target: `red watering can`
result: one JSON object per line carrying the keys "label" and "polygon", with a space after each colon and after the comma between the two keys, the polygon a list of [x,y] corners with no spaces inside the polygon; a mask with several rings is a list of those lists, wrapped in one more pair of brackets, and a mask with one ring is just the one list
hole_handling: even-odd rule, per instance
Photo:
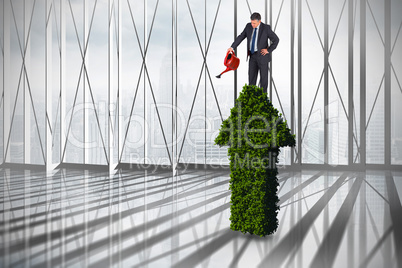
{"label": "red watering can", "polygon": [[233,51],[228,51],[224,60],[224,65],[227,66],[226,70],[224,71],[220,74],[215,77],[220,78],[222,74],[231,70],[235,70],[238,68],[240,61],[240,59],[236,57]]}

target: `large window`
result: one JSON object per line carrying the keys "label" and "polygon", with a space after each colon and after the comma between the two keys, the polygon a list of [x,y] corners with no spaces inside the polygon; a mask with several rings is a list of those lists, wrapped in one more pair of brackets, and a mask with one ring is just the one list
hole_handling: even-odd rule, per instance
{"label": "large window", "polygon": [[227,49],[249,21],[251,12],[260,12],[263,22],[269,24],[281,40],[271,58],[268,95],[297,136],[297,147],[283,149],[279,159],[282,164],[320,164],[339,165],[358,164],[402,165],[402,112],[401,61],[396,60],[402,57],[401,19],[402,5],[401,1],[319,0],[248,1],[244,0],[146,0],[142,1],[126,0],[95,1],[59,0],[37,1],[29,0],[1,1],[0,38],[1,49],[0,82],[1,91],[0,108],[0,149],[2,162],[47,165],[62,163],[96,164],[114,166],[120,163],[135,163],[173,165],[180,163],[215,164],[228,164],[227,149],[213,145],[222,120],[228,117],[235,98],[248,81],[248,66],[245,40],[237,49],[240,65],[237,71],[224,74],[220,80],[214,77],[225,69],[223,61]]}

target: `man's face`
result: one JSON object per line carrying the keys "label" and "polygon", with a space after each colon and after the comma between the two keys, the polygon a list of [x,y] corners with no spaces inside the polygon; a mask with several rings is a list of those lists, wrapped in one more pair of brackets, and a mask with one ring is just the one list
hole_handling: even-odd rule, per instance
{"label": "man's face", "polygon": [[261,21],[262,20],[251,20],[251,24],[253,28],[254,28],[258,27]]}

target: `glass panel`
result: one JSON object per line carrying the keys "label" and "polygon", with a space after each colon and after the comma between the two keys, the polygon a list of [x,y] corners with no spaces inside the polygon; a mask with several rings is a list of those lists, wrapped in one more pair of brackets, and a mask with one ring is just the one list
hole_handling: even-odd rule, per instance
{"label": "glass panel", "polygon": [[121,68],[120,72],[121,78],[121,98],[122,106],[121,115],[124,120],[121,136],[123,140],[123,149],[121,157],[121,162],[128,163],[143,163],[144,153],[144,143],[145,145],[144,128],[146,125],[144,121],[144,70],[142,67],[142,53],[144,53],[144,6],[142,1],[122,1],[122,40],[121,63]]}
{"label": "glass panel", "polygon": [[[383,164],[384,162],[384,83],[383,79],[384,75],[384,47],[383,43],[384,33],[382,29],[384,29],[384,5],[373,1],[372,5],[368,5],[366,17],[367,25],[366,42],[366,68],[367,72],[366,77],[366,114],[367,118],[366,129],[366,163]],[[372,53],[372,51],[376,51],[376,53]],[[376,23],[379,28],[377,29]],[[379,33],[378,29],[381,29]]]}
{"label": "glass panel", "polygon": [[402,123],[402,116],[400,103],[402,103],[402,62],[398,59],[402,59],[402,37],[398,27],[394,27],[402,24],[400,14],[402,14],[402,4],[400,1],[392,0],[391,3],[391,49],[393,49],[391,59],[392,66],[391,71],[391,164],[395,164],[402,165]]}
{"label": "glass panel", "polygon": [[51,66],[47,66],[49,67],[48,74],[51,75],[51,84],[48,85],[48,91],[52,91],[52,119],[51,124],[53,136],[52,139],[52,163],[60,163],[60,148],[61,144],[60,125],[61,120],[60,117],[61,108],[60,105],[60,94],[61,86],[60,82],[61,68],[61,58],[60,51],[61,41],[60,37],[61,27],[60,8],[60,3],[54,2],[53,8],[51,12],[49,20],[52,28],[52,47],[47,49],[51,49],[51,52],[47,52],[48,56],[52,57]]}
{"label": "glass panel", "polygon": [[[291,67],[292,69],[291,60],[292,49],[291,46],[291,1],[273,1],[273,6],[272,29],[278,36],[280,40],[277,49],[273,52],[272,57],[271,72],[272,70],[272,102],[275,108],[282,114],[284,119],[287,120],[288,125],[291,129],[291,85],[292,79]],[[281,148],[281,152],[279,155],[279,164],[283,164],[290,165],[291,161],[291,150],[288,146],[284,148]],[[293,129],[294,133],[296,133],[296,129]]]}
{"label": "glass panel", "polygon": [[[302,163],[324,163],[324,90],[323,71],[324,65],[323,40],[324,20],[323,15],[324,1],[314,0],[303,4],[302,9],[302,54],[302,97],[302,113]],[[318,33],[315,27],[317,27]]]}
{"label": "glass panel", "polygon": [[346,1],[330,1],[329,10],[329,68],[329,105],[328,109],[329,125],[328,142],[329,152],[328,160],[330,165],[348,164],[348,57],[344,57],[348,50],[348,22],[348,10],[347,6],[343,6]]}
{"label": "glass panel", "polygon": [[[230,114],[230,110],[234,104],[234,86],[233,84],[234,72],[225,73],[220,79],[214,77],[226,69],[223,63],[227,50],[233,41],[234,34],[233,30],[234,14],[234,10],[233,1],[227,0],[223,0],[218,10],[218,1],[207,1],[207,47],[209,43],[209,46],[207,57],[207,61],[209,73],[207,71],[207,83],[206,116],[207,120],[206,147],[206,152],[207,158],[206,163],[215,165],[222,164],[229,164],[227,147],[221,147],[214,145],[214,141],[219,132],[222,121],[228,118]],[[214,25],[215,14],[218,14],[216,20]]]}
{"label": "glass panel", "polygon": [[80,1],[71,1],[71,7],[65,4],[64,7],[66,37],[65,38],[65,62],[63,67],[65,68],[65,88],[62,90],[65,90],[65,118],[62,119],[65,126],[66,133],[62,133],[63,142],[66,136],[67,140],[64,157],[61,161],[68,163],[84,163],[84,116],[84,85],[83,81],[85,74],[82,65],[82,57],[81,50],[85,46],[83,34],[84,20],[84,4]]}
{"label": "glass panel", "polygon": [[7,93],[10,99],[4,101],[10,102],[10,109],[7,113],[10,118],[10,125],[11,129],[9,141],[6,141],[5,148],[10,155],[9,161],[13,163],[23,163],[24,159],[24,114],[23,105],[24,89],[25,83],[20,81],[20,79],[24,81],[23,63],[22,56],[24,44],[24,38],[23,34],[24,30],[24,26],[23,1],[13,1],[11,4],[10,26],[10,42],[9,85],[11,90]]}
{"label": "glass panel", "polygon": [[[45,25],[45,2],[41,1],[35,3],[35,7],[32,3],[26,2],[25,6],[30,15],[33,9],[29,39],[26,63],[27,74],[26,81],[26,94],[31,94],[25,100],[30,103],[26,106],[30,107],[28,113],[31,118],[24,118],[31,121],[29,123],[30,131],[30,137],[25,137],[30,139],[29,143],[30,143],[29,149],[30,159],[25,161],[27,163],[44,165],[46,156],[45,149],[46,144],[45,137],[45,53],[45,28],[42,26]],[[31,19],[31,15],[25,17]]]}
{"label": "glass panel", "polygon": [[359,6],[354,5],[354,27],[353,52],[353,105],[354,109],[353,118],[353,132],[354,136],[353,141],[353,158],[352,163],[361,163],[360,156],[360,118],[361,120],[360,111],[361,100],[360,93],[360,85],[361,87],[360,78],[361,73],[360,66],[360,31],[356,30],[360,28],[360,10]]}
{"label": "glass panel", "polygon": [[[205,125],[205,94],[206,90],[205,81],[205,66],[203,66],[203,51],[205,54],[205,6],[199,2],[189,1],[189,5],[183,0],[178,0],[178,7],[177,21],[178,33],[177,39],[178,50],[178,64],[177,68],[178,78],[177,108],[184,118],[178,126],[180,134],[178,140],[178,153],[181,153],[179,162],[184,163],[204,163],[205,157],[205,137],[204,133]],[[187,124],[189,129],[186,130]]]}
{"label": "glass panel", "polygon": [[[108,37],[109,32],[108,21],[108,2],[91,0],[85,2],[86,10],[86,27],[87,37],[85,38],[87,43],[86,62],[86,70],[84,81],[86,111],[85,121],[87,125],[86,130],[86,140],[87,146],[85,163],[92,164],[107,164],[106,158],[110,159],[109,153],[107,149],[109,144],[108,131],[108,125],[109,121],[108,112],[108,102],[109,78],[113,78],[110,85],[111,95],[111,109],[114,109],[110,116],[113,121],[113,126],[117,126],[115,120],[117,87],[117,75],[113,71],[117,69],[116,49],[117,43],[115,30],[110,33],[113,40],[113,49],[110,56],[110,63],[108,58],[109,54]],[[113,10],[111,24],[112,29],[116,29],[117,15],[117,3]],[[109,77],[109,62],[111,70]]]}
{"label": "glass panel", "polygon": [[[4,20],[0,18],[0,44],[1,48],[0,59],[0,90],[1,94],[0,103],[0,161],[3,162],[4,160],[4,109],[3,111],[4,105],[4,81],[3,77],[4,71],[3,65],[4,66],[4,31],[3,32],[4,24]],[[0,4],[1,10],[4,10],[4,2],[3,0]]]}
{"label": "glass panel", "polygon": [[150,164],[165,165],[170,165],[172,160],[172,113],[173,109],[172,90],[172,78],[173,74],[172,57],[172,3],[169,1],[159,1],[158,6],[156,1],[147,1],[147,19],[148,23],[147,28],[149,35],[146,65],[147,67],[145,87],[146,89],[146,116],[148,124],[147,147],[147,155],[146,162]]}

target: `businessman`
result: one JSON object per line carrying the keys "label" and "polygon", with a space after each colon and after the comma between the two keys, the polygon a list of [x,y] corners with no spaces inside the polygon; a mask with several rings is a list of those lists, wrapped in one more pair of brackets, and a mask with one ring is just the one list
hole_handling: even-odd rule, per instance
{"label": "businessman", "polygon": [[[260,83],[265,93],[267,92],[268,80],[268,64],[271,60],[271,53],[277,46],[279,42],[279,38],[271,29],[270,25],[261,22],[261,15],[258,13],[253,13],[250,18],[251,22],[246,25],[243,31],[235,40],[228,51],[233,51],[247,36],[247,57],[250,56],[249,65],[249,70],[248,74],[249,78],[249,85],[256,85],[258,70],[260,71]],[[268,38],[272,42],[268,46]]]}

